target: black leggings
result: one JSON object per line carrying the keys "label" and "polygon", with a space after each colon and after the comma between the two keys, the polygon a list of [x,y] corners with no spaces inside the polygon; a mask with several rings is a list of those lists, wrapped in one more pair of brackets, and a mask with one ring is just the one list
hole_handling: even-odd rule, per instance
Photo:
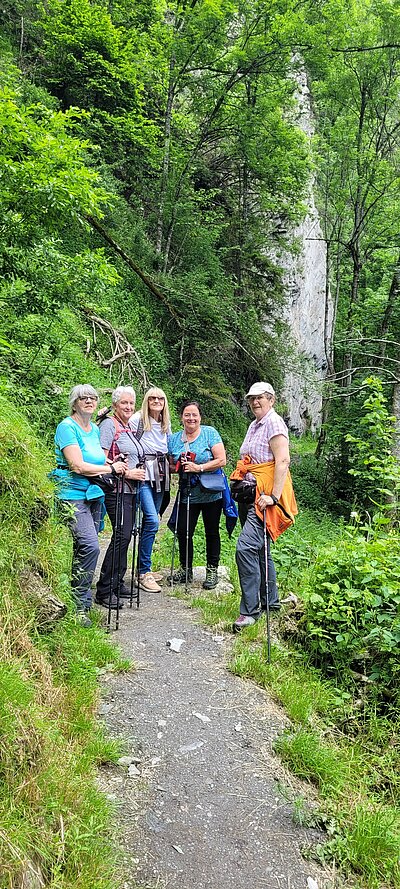
{"label": "black leggings", "polygon": [[[193,535],[201,512],[205,531],[207,564],[208,566],[218,567],[219,562],[221,545],[220,540],[219,525],[222,508],[222,498],[215,501],[202,503],[194,503],[190,502],[189,509],[188,559],[188,569],[191,570],[193,561]],[[186,567],[187,523],[187,503],[181,501],[179,511],[177,532],[179,547],[180,562],[182,567]]]}
{"label": "black leggings", "polygon": [[[136,496],[123,493],[123,503],[121,528],[116,528],[116,494],[106,494],[105,501],[107,511],[113,530],[113,534],[102,564],[97,589],[97,598],[104,598],[109,595],[111,586],[114,593],[117,590],[119,579],[123,582],[127,567],[128,550],[132,534]],[[114,544],[114,538],[116,538],[116,563],[114,567],[114,575],[111,583],[112,567],[112,556]],[[121,544],[118,543],[121,535]]]}

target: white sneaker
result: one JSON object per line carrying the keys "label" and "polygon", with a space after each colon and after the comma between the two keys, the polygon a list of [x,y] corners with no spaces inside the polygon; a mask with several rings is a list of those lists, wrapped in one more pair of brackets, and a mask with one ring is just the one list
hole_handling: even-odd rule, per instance
{"label": "white sneaker", "polygon": [[151,592],[156,593],[161,593],[161,588],[155,580],[151,572],[148,572],[140,576],[140,589]]}
{"label": "white sneaker", "polygon": [[155,571],[151,571],[151,573],[155,581],[158,582],[162,581],[164,579],[164,575],[160,572]]}

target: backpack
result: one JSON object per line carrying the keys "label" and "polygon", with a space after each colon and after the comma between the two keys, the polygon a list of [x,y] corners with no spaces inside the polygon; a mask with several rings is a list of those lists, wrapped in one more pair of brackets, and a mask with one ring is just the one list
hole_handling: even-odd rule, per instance
{"label": "backpack", "polygon": [[[108,457],[112,462],[121,452],[118,443],[118,439],[123,432],[126,432],[131,439],[140,442],[144,429],[142,418],[140,417],[137,430],[133,431],[130,427],[124,427],[113,415],[112,419],[115,427],[114,436],[108,453]],[[141,456],[138,448],[138,457],[140,460]]]}

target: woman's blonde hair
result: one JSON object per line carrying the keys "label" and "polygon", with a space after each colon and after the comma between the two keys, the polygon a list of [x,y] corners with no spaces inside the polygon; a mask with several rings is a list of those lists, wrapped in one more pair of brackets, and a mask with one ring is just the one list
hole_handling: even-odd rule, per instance
{"label": "woman's blonde hair", "polygon": [[164,405],[160,412],[161,418],[161,428],[163,433],[168,433],[170,430],[170,415],[167,397],[162,389],[157,387],[151,387],[146,393],[143,400],[140,412],[143,423],[144,431],[149,431],[151,428],[151,418],[149,408],[149,397],[158,397],[164,399]]}

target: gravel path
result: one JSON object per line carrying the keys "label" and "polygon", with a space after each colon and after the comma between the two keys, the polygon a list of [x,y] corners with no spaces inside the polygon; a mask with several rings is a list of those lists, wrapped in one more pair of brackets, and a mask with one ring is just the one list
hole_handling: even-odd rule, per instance
{"label": "gravel path", "polygon": [[[197,614],[167,594],[164,586],[162,595],[144,593],[139,611],[125,607],[120,616],[120,628],[116,636],[124,652],[135,660],[137,671],[126,675],[105,674],[100,714],[112,736],[125,739],[128,755],[119,766],[106,767],[101,776],[102,786],[118,806],[119,834],[124,852],[125,868],[123,887],[130,889],[134,886],[185,889],[313,889],[312,876],[320,889],[334,884],[315,864],[303,860],[300,849],[320,839],[317,833],[294,826],[291,807],[278,789],[290,780],[272,750],[273,741],[288,722],[280,709],[256,686],[230,674],[224,666],[232,638],[223,639],[200,627]],[[179,653],[171,650],[166,643],[174,637],[183,640]]]}

